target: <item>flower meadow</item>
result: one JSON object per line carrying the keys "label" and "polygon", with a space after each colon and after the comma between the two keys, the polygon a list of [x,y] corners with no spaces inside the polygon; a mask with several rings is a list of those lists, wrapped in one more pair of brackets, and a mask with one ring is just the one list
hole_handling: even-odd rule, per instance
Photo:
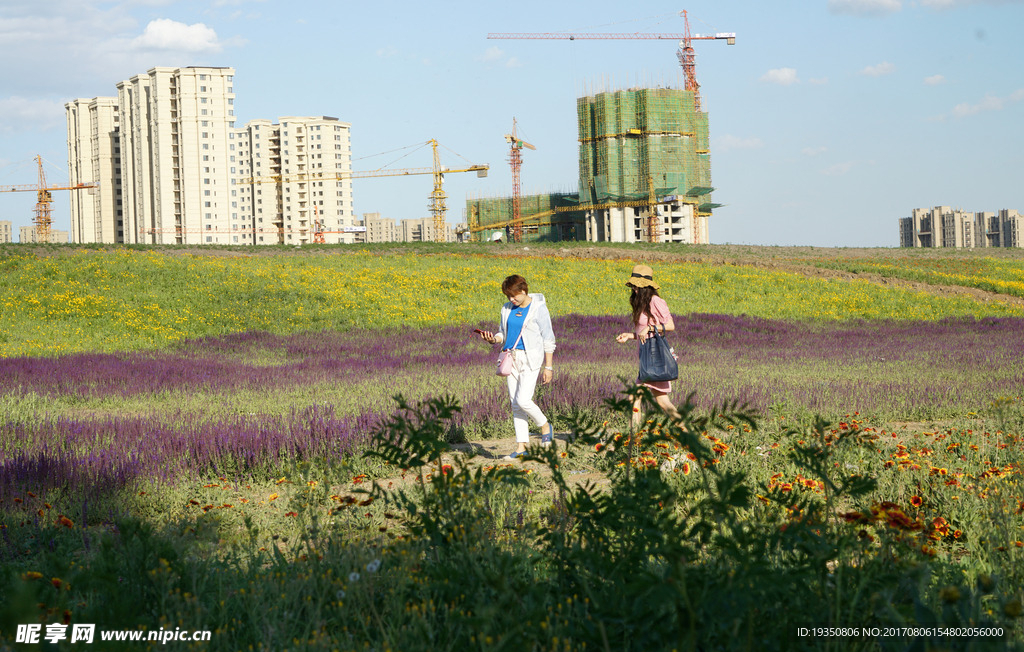
{"label": "flower meadow", "polygon": [[[511,257],[505,250],[486,247],[465,248],[465,253],[419,255],[399,249],[385,253],[369,248],[253,254],[237,249],[220,256],[203,256],[175,250],[71,250],[63,255],[40,256],[23,254],[19,248],[0,258],[0,356],[50,356],[76,352],[108,352],[161,348],[186,339],[254,330],[287,333],[367,327],[406,329],[493,319],[493,303],[500,298],[500,280],[511,273],[520,273],[547,295],[553,309],[561,314],[622,315],[625,299],[623,285],[634,261],[614,258],[562,258],[522,251]],[[665,261],[656,270],[672,306],[681,311],[818,321],[881,320],[933,320],[951,316],[1024,316],[1021,306],[1000,300],[982,301],[960,296],[937,296],[926,292],[859,281],[838,281],[752,265]]]}
{"label": "flower meadow", "polygon": [[[624,279],[632,261],[493,256],[483,248],[432,256],[329,249],[217,258],[147,250],[88,251],[44,258],[18,253],[0,258],[0,347],[0,650],[13,645],[18,624],[94,624],[109,629],[213,630],[209,642],[174,644],[200,650],[668,650],[1024,650],[1024,488],[1020,483],[1024,442],[1024,319],[1011,302],[950,298],[860,281],[830,281],[751,266],[660,262],[655,269],[677,323],[669,337],[681,364],[673,395],[684,417],[673,422],[650,407],[639,431],[629,430],[637,349],[613,341],[627,325]],[[495,353],[471,328],[494,328],[504,274],[523,273],[551,303],[558,342],[555,379],[536,399],[555,426],[557,444],[520,463],[500,459],[513,445],[505,383],[494,375]],[[815,627],[842,634],[814,638]]]}

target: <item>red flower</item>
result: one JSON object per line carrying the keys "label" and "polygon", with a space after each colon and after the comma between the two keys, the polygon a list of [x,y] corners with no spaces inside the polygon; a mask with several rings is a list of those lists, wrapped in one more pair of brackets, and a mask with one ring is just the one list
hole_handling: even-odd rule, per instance
{"label": "red flower", "polygon": [[923,499],[919,496],[913,495],[910,500],[911,505],[915,507],[921,507],[923,504]]}

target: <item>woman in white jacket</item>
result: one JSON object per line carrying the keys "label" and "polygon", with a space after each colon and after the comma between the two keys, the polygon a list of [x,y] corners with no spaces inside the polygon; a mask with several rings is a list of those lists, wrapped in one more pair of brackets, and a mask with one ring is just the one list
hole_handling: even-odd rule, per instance
{"label": "woman in white jacket", "polygon": [[509,300],[502,306],[498,332],[484,331],[480,333],[481,338],[493,344],[502,344],[504,349],[509,349],[513,358],[512,373],[507,378],[509,395],[511,401],[517,449],[505,459],[514,459],[525,453],[529,440],[529,418],[540,428],[542,445],[549,446],[552,441],[552,426],[533,399],[538,376],[543,384],[550,384],[553,374],[553,355],[556,345],[545,297],[541,294],[529,294],[527,281],[521,276],[512,274],[502,282],[502,291]]}

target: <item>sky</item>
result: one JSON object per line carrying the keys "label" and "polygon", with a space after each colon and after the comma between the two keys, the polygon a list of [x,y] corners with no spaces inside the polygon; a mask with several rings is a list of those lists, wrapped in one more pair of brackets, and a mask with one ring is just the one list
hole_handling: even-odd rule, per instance
{"label": "sky", "polygon": [[[450,223],[463,221],[466,196],[510,196],[512,183],[505,137],[516,119],[519,135],[537,147],[523,152],[522,193],[576,192],[578,183],[577,98],[597,91],[654,85],[682,86],[675,40],[488,40],[491,32],[682,32],[684,8],[693,33],[736,32],[736,43],[695,41],[697,75],[709,121],[715,209],[709,228],[712,244],[842,247],[898,247],[898,220],[915,209],[943,205],[970,211],[1024,210],[1024,93],[1024,0],[694,0],[684,5],[658,0],[637,3],[592,1],[444,2],[317,0],[0,0],[0,161],[0,186],[37,183],[36,155],[42,155],[49,185],[67,183],[65,101],[116,94],[116,83],[158,66],[225,66],[234,68],[236,127],[252,120],[301,115],[329,115],[351,124],[353,170],[431,166],[430,138],[440,141],[442,163],[452,169],[485,162],[492,169],[484,180],[471,173],[446,175]],[[355,213],[377,212],[396,219],[427,217],[431,176],[357,179],[353,183]],[[31,192],[0,192],[0,217],[20,226],[30,225],[36,196]],[[69,229],[69,191],[54,192],[54,229]]]}

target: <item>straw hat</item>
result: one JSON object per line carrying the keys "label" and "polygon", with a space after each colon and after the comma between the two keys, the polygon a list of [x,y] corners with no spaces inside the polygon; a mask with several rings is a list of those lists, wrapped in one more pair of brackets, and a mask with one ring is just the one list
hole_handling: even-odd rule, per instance
{"label": "straw hat", "polygon": [[645,287],[652,287],[657,290],[661,288],[653,279],[653,270],[648,266],[640,264],[633,267],[631,276],[626,282],[626,286]]}

